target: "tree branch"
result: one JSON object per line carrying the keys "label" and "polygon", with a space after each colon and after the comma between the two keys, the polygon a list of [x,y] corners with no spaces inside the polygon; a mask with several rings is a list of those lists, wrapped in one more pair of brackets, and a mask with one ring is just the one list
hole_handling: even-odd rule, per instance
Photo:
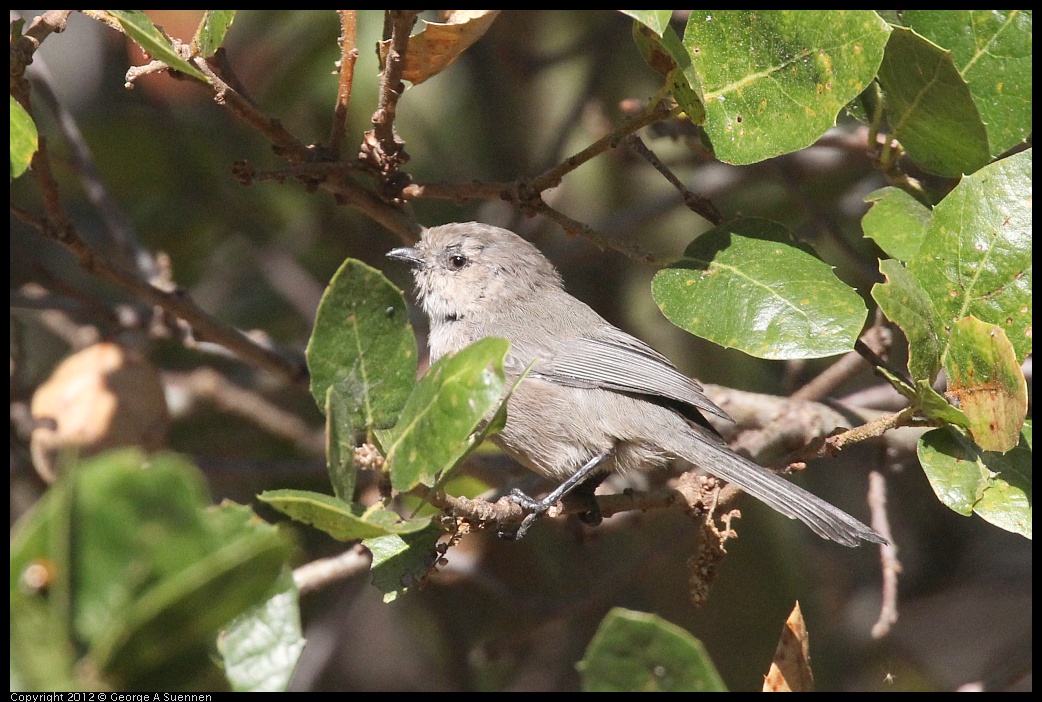
{"label": "tree branch", "polygon": [[300,566],[293,571],[294,581],[301,595],[307,594],[323,588],[335,581],[349,578],[369,570],[372,559],[371,552],[360,544],[356,544],[352,549],[336,556],[319,559]]}
{"label": "tree branch", "polygon": [[73,255],[84,270],[153,305],[157,305],[187,323],[198,336],[218,343],[253,365],[271,371],[296,383],[304,382],[308,374],[303,363],[290,361],[275,351],[256,343],[242,332],[225,324],[197,306],[185,292],[179,289],[163,290],[150,284],[99,256],[86,242],[69,220],[57,203],[57,193],[41,138],[41,148],[33,159],[33,171],[38,183],[43,183],[41,189],[48,212],[47,217],[41,218],[12,204],[11,211],[19,219],[43,235],[59,243]]}
{"label": "tree branch", "polygon": [[381,177],[388,195],[395,196],[408,181],[398,171],[410,158],[404,149],[404,143],[398,138],[393,126],[398,100],[403,90],[402,78],[405,56],[408,48],[409,36],[418,14],[417,10],[388,10],[387,20],[390,25],[390,39],[388,51],[382,68],[378,107],[372,117],[373,129],[365,133],[359,155],[361,161],[374,169]]}
{"label": "tree branch", "polygon": [[337,64],[339,75],[338,86],[330,137],[330,150],[335,159],[340,157],[343,142],[346,136],[345,124],[350,100],[355,65],[359,52],[355,44],[357,15],[357,10],[338,10],[341,26],[341,34],[338,42],[341,50],[341,57]]}
{"label": "tree branch", "polygon": [[[881,313],[877,310],[875,321],[871,327],[863,333],[856,343],[856,349],[849,352],[794,393],[791,399],[814,401],[828,397],[847,380],[865,368],[883,363],[882,358],[886,353],[892,340],[892,336]],[[872,364],[873,360],[880,362]]]}
{"label": "tree branch", "polygon": [[886,483],[882,473],[872,470],[869,474],[869,485],[868,500],[872,516],[871,523],[874,530],[887,541],[879,547],[882,564],[882,600],[879,618],[872,628],[872,637],[878,639],[886,636],[898,618],[897,598],[898,594],[898,576],[903,569],[897,556],[898,549],[889,524],[886,507]]}
{"label": "tree branch", "polygon": [[626,142],[631,149],[646,160],[669,182],[674,186],[681,195],[685,204],[688,208],[714,225],[721,225],[724,217],[710,200],[688,190],[680,180],[636,134],[632,134],[627,137]]}
{"label": "tree branch", "polygon": [[612,132],[602,137],[556,166],[529,180],[520,179],[511,183],[487,183],[475,182],[455,185],[441,184],[414,184],[403,187],[401,195],[407,199],[432,198],[465,201],[471,199],[501,199],[515,204],[523,211],[542,214],[559,224],[569,235],[586,237],[602,248],[610,248],[641,262],[654,263],[657,257],[641,247],[626,241],[606,236],[549,206],[541,196],[545,190],[558,186],[566,175],[598,155],[615,148],[629,135],[647,125],[678,113],[679,108],[669,108],[660,104],[628,120]]}

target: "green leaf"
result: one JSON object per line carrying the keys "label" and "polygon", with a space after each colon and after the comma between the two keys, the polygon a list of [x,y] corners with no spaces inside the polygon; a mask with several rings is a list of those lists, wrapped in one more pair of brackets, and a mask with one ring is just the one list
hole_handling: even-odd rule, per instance
{"label": "green leaf", "polygon": [[10,546],[10,655],[13,690],[33,691],[98,689],[99,683],[86,680],[77,664],[77,654],[70,631],[71,609],[70,543],[71,539],[72,491],[67,480],[61,480],[20,519],[12,531]]}
{"label": "green leaf", "polygon": [[916,393],[913,400],[919,407],[923,415],[927,417],[939,419],[962,428],[970,427],[970,420],[962,410],[954,406],[943,396],[933,389],[932,385],[927,380],[916,380]]}
{"label": "green leaf", "polygon": [[343,386],[340,384],[328,387],[325,412],[326,416],[326,447],[327,467],[335,496],[346,502],[353,501],[357,474],[354,461],[354,450],[356,446],[356,435],[365,428],[360,422],[364,414],[364,397],[361,391],[361,385],[357,383],[349,383]]}
{"label": "green leaf", "polygon": [[987,131],[989,154],[995,157],[1023,141],[1032,131],[1032,14],[1030,10],[906,10],[903,15],[906,25],[933,42],[951,51],[953,63],[967,85]]}
{"label": "green leaf", "polygon": [[958,399],[958,405],[970,420],[969,431],[975,442],[984,450],[1004,452],[1012,449],[1018,444],[1028,405],[1026,380],[1012,346],[1001,327],[983,322],[971,316],[955,322],[952,328],[949,352],[946,357],[945,369],[948,377],[947,395]]}
{"label": "green leaf", "polygon": [[402,293],[377,270],[357,260],[347,259],[333,277],[323,296],[316,314],[315,326],[307,348],[307,358],[311,376],[311,392],[320,407],[325,408],[329,386],[340,385],[349,396],[362,398],[357,424],[369,429],[389,427],[394,424],[415,383],[417,358],[415,339]]}
{"label": "green leaf", "polygon": [[436,565],[440,555],[436,549],[436,545],[443,532],[435,525],[431,524],[424,530],[410,534],[390,535],[367,539],[363,543],[372,553],[373,584],[384,593],[383,601],[388,604],[409,589],[418,584]]}
{"label": "green leaf", "polygon": [[[12,589],[10,611],[10,660],[12,692],[80,691],[103,689],[96,680],[92,683],[81,673],[77,678],[76,653],[61,620],[52,615],[47,598],[42,594],[23,592]],[[41,562],[34,566],[41,569],[47,567]]]}
{"label": "green leaf", "polygon": [[161,454],[148,458],[135,451],[124,451],[97,458],[76,467],[75,497],[76,549],[80,567],[73,575],[76,586],[75,628],[80,638],[89,642],[101,638],[114,624],[124,621],[128,607],[142,596],[150,581],[163,582],[175,577],[210,552],[206,527],[200,509],[210,503],[204,482],[194,467],[182,458],[172,454]]}
{"label": "green leaf", "polygon": [[724,11],[695,11],[690,14],[683,41],[700,79],[707,111],[705,128],[718,158],[728,163],[748,164],[808,147],[835,125],[837,114],[872,82],[882,59],[889,28],[876,13],[866,10],[779,11],[728,10]]}
{"label": "green leaf", "polygon": [[825,357],[851,350],[868,315],[863,301],[856,292],[837,279],[831,267],[796,246],[786,228],[772,221],[750,218],[719,226],[703,234],[686,249],[683,259],[656,274],[652,283],[653,296],[665,316],[679,327],[726,347],[737,348],[758,358],[779,359]]}
{"label": "green leaf", "polygon": [[726,688],[702,643],[687,631],[655,615],[615,607],[607,614],[593,637],[579,666],[582,677],[582,687],[584,692],[655,692],[725,692]]}
{"label": "green leaf", "polygon": [[880,261],[879,270],[887,279],[886,283],[876,284],[870,292],[888,319],[900,327],[908,341],[909,362],[908,366],[913,379],[924,380],[929,384],[936,378],[941,366],[941,342],[938,331],[941,326],[935,318],[930,298],[915,279],[899,261],[889,259]]}
{"label": "green leaf", "polygon": [[871,193],[863,199],[872,205],[862,219],[862,227],[866,237],[872,238],[890,257],[906,262],[917,253],[927,232],[931,217],[931,210],[906,192],[896,187],[889,186]]}
{"label": "green leaf", "polygon": [[[52,648],[57,681],[69,672],[61,668],[73,649],[84,657],[73,667],[77,676],[91,670],[96,682],[83,684],[136,688],[169,689],[188,687],[215,672],[209,654],[219,628],[261,599],[284,566],[290,547],[274,528],[257,519],[250,509],[237,505],[204,509],[210,502],[197,469],[175,454],[156,454],[147,458],[137,451],[128,450],[101,455],[72,469],[15,528],[12,540],[12,572],[21,574],[31,562],[53,562],[56,571],[46,599],[50,601],[49,625],[34,632],[30,641],[19,642],[19,653],[12,652],[12,660],[23,660],[20,670],[32,681],[32,652]],[[28,617],[40,617],[39,597],[23,593]],[[65,521],[74,537],[62,537]],[[17,585],[12,579],[12,603]]]}
{"label": "green leaf", "polygon": [[[525,379],[537,360],[533,360],[525,370],[515,378],[513,383],[501,397],[497,407],[490,412],[490,418],[468,439],[467,444],[475,450],[482,445],[486,438],[500,432],[506,426],[508,401],[517,388]],[[462,463],[462,456],[453,466],[440,474],[431,488],[432,492],[444,490],[449,483],[456,481],[455,469]],[[457,495],[462,494],[450,490],[448,494]],[[421,501],[417,508],[423,507],[425,503]]]}
{"label": "green leaf", "polygon": [[148,17],[141,10],[106,10],[110,14],[116,18],[128,36],[144,50],[152,58],[163,62],[172,69],[199,79],[208,83],[208,78],[200,71],[185,60],[175,51],[167,37],[163,35]]}
{"label": "green leaf", "polygon": [[302,634],[297,589],[291,573],[287,568],[274,585],[265,601],[240,615],[228,625],[219,640],[219,647],[228,679],[234,691],[243,692],[285,691],[305,644]]}
{"label": "green leaf", "polygon": [[[1021,363],[1032,350],[1032,235],[1031,177],[1032,151],[1028,150],[992,164],[965,178],[935,207],[928,232],[918,254],[909,261],[908,270],[931,299],[937,334],[942,341],[947,342],[953,322],[971,315],[1004,329]],[[941,351],[942,362],[950,347],[943,345]]]}
{"label": "green leaf", "polygon": [[[106,675],[127,688],[168,687],[176,684],[186,661],[196,661],[199,666],[209,662],[211,649],[218,630],[240,613],[261,601],[282,570],[289,555],[288,545],[271,526],[258,519],[248,508],[235,505],[220,508],[237,512],[238,534],[225,533],[224,544],[211,544],[212,551],[176,574],[147,589],[121,613],[120,618],[96,642],[91,654]],[[227,519],[215,514],[212,527],[223,521],[222,532],[228,528]]]}
{"label": "green leaf", "polygon": [[666,77],[667,86],[678,103],[694,124],[703,124],[705,120],[705,109],[700,82],[689,55],[673,29],[667,25],[662,33],[657,34],[643,25],[635,22],[633,26],[633,36],[638,49],[650,67]]}
{"label": "green leaf", "polygon": [[915,380],[911,386],[903,379],[894,375],[884,368],[877,368],[877,372],[884,376],[899,393],[908,399],[913,407],[923,416],[942,420],[945,422],[965,428],[969,426],[969,420],[963,412],[950,404],[946,398],[933,389],[929,381],[923,380]]}
{"label": "green leaf", "polygon": [[455,354],[439,359],[424,376],[408,400],[397,425],[391,430],[377,433],[390,471],[392,486],[401,493],[421,483],[429,486],[439,475],[453,468],[477,445],[474,434],[483,420],[501,404],[505,387],[503,362],[510,345],[506,340],[491,337],[480,340]]}
{"label": "green leaf", "polygon": [[428,518],[404,520],[396,513],[388,510],[376,509],[365,510],[361,505],[348,503],[338,498],[310,491],[283,489],[262,492],[258,498],[297,521],[310,525],[341,541],[364,539],[390,534],[405,534],[422,530],[430,523]]}
{"label": "green leaf", "polygon": [[1019,446],[1004,454],[984,451],[961,432],[949,427],[928,431],[920,440],[917,453],[931,486],[942,503],[959,513],[967,516],[974,512],[986,521],[1008,531],[1032,539],[1032,496],[1031,425],[1026,423]]}
{"label": "green leaf", "polygon": [[226,34],[235,18],[236,10],[206,10],[200,22],[191,46],[193,53],[206,58],[212,57],[223,42]]}
{"label": "green leaf", "polygon": [[10,177],[11,181],[24,173],[28,168],[34,155],[38,148],[38,134],[36,126],[32,118],[12,95],[10,101]]}
{"label": "green leaf", "polygon": [[669,24],[672,14],[672,10],[618,10],[622,13],[631,17],[646,26],[661,37]]}
{"label": "green leaf", "polygon": [[968,87],[954,64],[950,53],[907,28],[893,27],[879,74],[879,80],[886,96],[893,138],[898,140],[912,159],[929,172],[952,177],[976,171],[990,161],[987,135],[979,112],[973,100]]}

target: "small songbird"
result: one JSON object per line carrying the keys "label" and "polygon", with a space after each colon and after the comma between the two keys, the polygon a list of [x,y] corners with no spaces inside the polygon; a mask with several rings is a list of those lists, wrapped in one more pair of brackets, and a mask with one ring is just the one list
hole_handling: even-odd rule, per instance
{"label": "small songbird", "polygon": [[538,501],[515,491],[512,498],[531,511],[516,534],[519,539],[542,513],[579,485],[595,485],[612,471],[650,470],[679,457],[743,489],[785,516],[802,521],[821,537],[852,547],[864,540],[884,544],[885,540],[865,524],[814,495],[729,449],[701,412],[734,421],[705,396],[699,383],[680,373],[670,361],[643,342],[608,323],[590,307],[566,292],[557,271],[535,246],[508,230],[472,221],[429,228],[415,247],[394,249],[386,255],[412,266],[419,300],[430,324],[429,341],[431,362],[486,337],[502,337],[511,343],[505,366],[508,380],[529,371],[508,400],[506,425],[492,440],[521,464],[561,485],[546,498]]}

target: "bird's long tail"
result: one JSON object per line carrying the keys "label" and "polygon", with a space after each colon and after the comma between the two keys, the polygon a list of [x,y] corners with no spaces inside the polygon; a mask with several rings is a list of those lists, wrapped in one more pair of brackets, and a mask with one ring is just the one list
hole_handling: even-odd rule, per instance
{"label": "bird's long tail", "polygon": [[787,517],[802,521],[820,536],[849,547],[859,546],[860,542],[887,543],[885,539],[868,526],[845,512],[772,472],[735,453],[706,432],[699,427],[691,426],[692,441],[687,441],[682,449],[676,452],[684,459],[704,469],[712,475],[734,484]]}

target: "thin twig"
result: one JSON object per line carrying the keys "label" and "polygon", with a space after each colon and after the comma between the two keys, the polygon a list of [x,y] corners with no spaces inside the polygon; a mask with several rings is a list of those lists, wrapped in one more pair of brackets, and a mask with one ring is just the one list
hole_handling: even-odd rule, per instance
{"label": "thin twig", "polygon": [[[31,311],[35,319],[52,334],[61,339],[71,348],[76,349],[84,348],[100,341],[103,336],[97,324],[82,324],[79,319],[87,316],[86,304],[81,300],[57,294],[35,283],[24,284],[19,291],[11,290],[10,307],[13,319],[15,310]],[[106,323],[111,326],[117,326],[117,321],[111,312],[105,308]],[[22,354],[16,355],[12,357],[25,358]]]}
{"label": "thin twig", "polygon": [[[871,365],[859,349],[849,352],[790,396],[795,400],[817,401],[832,395],[834,391],[849,379]],[[875,358],[881,358],[890,342],[890,334],[881,315],[877,314],[874,324],[862,334],[859,340],[866,348],[871,349]]]}
{"label": "thin twig", "polygon": [[339,42],[341,53],[341,57],[337,64],[339,75],[338,87],[330,136],[330,150],[334,158],[339,158],[343,142],[346,136],[345,124],[349,106],[355,65],[359,52],[355,44],[357,16],[357,10],[337,10],[341,25],[341,31]]}
{"label": "thin twig", "polygon": [[830,437],[823,444],[817,451],[817,457],[833,456],[849,445],[871,439],[879,438],[889,431],[900,427],[941,425],[940,420],[923,420],[916,417],[916,410],[912,408],[905,408],[899,412],[885,414],[874,420]]}
{"label": "thin twig", "polygon": [[[331,161],[328,166],[321,159],[331,157],[322,150],[305,145],[290,134],[277,119],[269,118],[233,86],[238,84],[226,62],[213,60],[213,65],[197,57],[193,63],[209,77],[215,101],[225,106],[271,141],[274,152],[290,161],[289,175],[302,178],[307,186],[320,188],[332,194],[339,204],[348,205],[399,236],[404,242],[411,243],[418,239],[423,229],[413,216],[401,208],[384,200],[352,180],[348,174],[355,166]],[[239,163],[233,170],[242,184],[250,184],[256,175],[248,163]],[[219,65],[220,75],[215,71]],[[294,168],[303,169],[295,173]]]}
{"label": "thin twig", "polygon": [[105,228],[115,246],[123,255],[124,260],[139,271],[142,279],[155,283],[160,283],[162,272],[151,252],[142,246],[130,221],[110,194],[101,175],[96,166],[90,149],[83,137],[74,117],[57,98],[50,85],[51,79],[50,74],[42,57],[37,57],[31,69],[34,87],[56,118],[59,127],[72,154],[72,165],[80,177],[85,193],[103,220]]}
{"label": "thin twig", "polygon": [[598,232],[589,226],[572,218],[549,206],[541,197],[521,204],[521,209],[541,214],[552,220],[564,229],[566,233],[572,236],[580,236],[591,241],[603,249],[612,249],[640,262],[651,264],[658,262],[657,258],[653,253],[642,247],[627,240],[609,237]]}
{"label": "thin twig", "polygon": [[[505,496],[493,502],[480,498],[470,498],[448,495],[443,492],[435,492],[420,484],[412,491],[433,506],[445,510],[454,516],[497,528],[520,523],[526,515],[525,509]],[[677,489],[665,487],[647,491],[628,491],[621,493],[595,496],[598,509],[603,517],[629,511],[642,511],[666,508],[680,502],[685,502],[686,497]],[[588,511],[588,504],[570,504],[565,502],[551,508],[547,514],[550,518]]]}
{"label": "thin twig", "polygon": [[904,150],[900,143],[886,134],[883,139],[883,144],[878,154],[877,165],[889,184],[904,190],[928,207],[932,204],[921,182],[917,179],[912,177],[900,168],[900,159],[904,154]]}
{"label": "thin twig", "polygon": [[369,570],[372,559],[371,552],[360,544],[356,544],[352,549],[336,556],[316,560],[300,566],[293,571],[293,579],[301,595],[307,594],[323,588],[336,581],[352,577]]}
{"label": "thin twig", "polygon": [[68,17],[74,10],[50,10],[35,18],[23,32],[19,38],[10,44],[10,92],[28,112],[29,108],[29,93],[28,84],[24,79],[25,68],[33,62],[35,53],[43,42],[50,34],[63,32],[67,25]]}
{"label": "thin twig", "polygon": [[234,114],[256,129],[270,141],[276,154],[292,162],[308,162],[317,160],[317,150],[311,148],[299,140],[286,129],[279,120],[268,117],[249,100],[222,78],[206,60],[196,57],[192,63],[205,74],[209,80],[209,86],[213,90],[215,102],[226,107]]}
{"label": "thin twig", "polygon": [[186,392],[193,398],[205,398],[223,411],[241,416],[273,435],[282,437],[294,443],[302,452],[312,455],[323,455],[325,447],[325,438],[323,429],[314,430],[297,415],[286,411],[268,400],[259,393],[242,387],[211,368],[201,367],[189,372],[167,372],[163,374],[164,385],[176,387]]}
{"label": "thin twig", "polygon": [[881,638],[888,634],[892,626],[898,619],[897,599],[898,593],[898,577],[902,569],[895,540],[891,532],[886,507],[886,484],[884,476],[877,471],[870,471],[869,476],[869,484],[868,501],[871,512],[871,524],[874,530],[888,542],[879,546],[882,569],[882,600],[879,618],[872,628],[871,633],[873,638]]}
{"label": "thin twig", "polygon": [[410,184],[403,189],[402,196],[408,199],[436,199],[451,200],[461,203],[471,199],[500,199],[510,202],[517,202],[519,185],[515,182],[511,183],[473,181],[469,183],[450,184],[444,183]]}
{"label": "thin twig", "polygon": [[610,133],[602,137],[556,166],[531,179],[514,181],[510,183],[487,183],[473,182],[465,184],[413,184],[403,188],[402,195],[407,198],[419,198],[428,197],[466,201],[473,198],[498,198],[519,204],[539,196],[543,191],[558,186],[566,175],[595,157],[614,148],[629,135],[650,124],[678,113],[679,109],[658,105],[628,120]]}
{"label": "thin twig", "polygon": [[[213,341],[230,350],[247,362],[282,376],[293,382],[303,382],[308,375],[302,363],[291,361],[275,351],[254,342],[242,332],[227,325],[200,308],[189,296],[179,289],[168,291],[157,288],[123,269],[112,264],[95,252],[62,213],[48,214],[48,218],[41,218],[12,204],[11,210],[14,215],[43,235],[60,243],[73,255],[84,270],[151,304],[157,305],[188,324],[197,336]],[[46,171],[49,179],[49,168],[45,166],[46,158],[34,159],[34,172]],[[49,186],[47,192],[56,192]],[[51,198],[45,195],[45,201]]]}
{"label": "thin twig", "polygon": [[382,67],[378,106],[372,117],[373,129],[366,132],[360,147],[359,159],[371,167],[383,180],[389,195],[395,198],[409,181],[398,172],[400,168],[409,158],[402,141],[395,134],[394,123],[398,100],[403,90],[402,78],[406,53],[408,48],[409,36],[418,14],[417,10],[388,10],[385,22],[390,26],[390,36],[387,53]]}
{"label": "thin twig", "polygon": [[530,180],[520,180],[509,183],[473,183],[456,185],[440,184],[413,184],[402,188],[402,196],[409,199],[424,198],[450,199],[460,201],[498,198],[515,204],[524,211],[542,214],[556,222],[570,234],[587,238],[603,248],[610,248],[642,262],[653,263],[657,258],[647,250],[623,240],[606,236],[549,206],[542,198],[542,192],[560,184],[564,176],[596,156],[616,147],[625,138],[642,127],[677,113],[679,108],[669,108],[660,104],[628,120],[618,128],[556,166]]}
{"label": "thin twig", "polygon": [[863,357],[873,366],[885,370],[905,383],[910,387],[914,387],[914,382],[906,370],[897,368],[884,359],[872,348],[867,345],[863,339],[859,338],[855,343],[855,351]]}
{"label": "thin twig", "polygon": [[724,217],[710,200],[690,191],[680,180],[643,141],[637,134],[630,134],[626,140],[627,145],[636,153],[642,157],[670,182],[681,195],[685,204],[688,208],[714,225],[721,225]]}
{"label": "thin twig", "polygon": [[376,136],[383,146],[385,153],[391,153],[395,148],[393,123],[396,113],[397,102],[400,97],[405,59],[411,32],[418,14],[417,10],[388,10],[391,28],[390,42],[382,72],[378,108],[372,119]]}
{"label": "thin twig", "polygon": [[680,113],[680,107],[671,108],[660,103],[624,123],[614,131],[602,137],[578,153],[570,157],[557,166],[547,171],[526,183],[527,187],[533,191],[539,193],[559,185],[565,176],[596,156],[613,149],[628,135],[654,122]]}

